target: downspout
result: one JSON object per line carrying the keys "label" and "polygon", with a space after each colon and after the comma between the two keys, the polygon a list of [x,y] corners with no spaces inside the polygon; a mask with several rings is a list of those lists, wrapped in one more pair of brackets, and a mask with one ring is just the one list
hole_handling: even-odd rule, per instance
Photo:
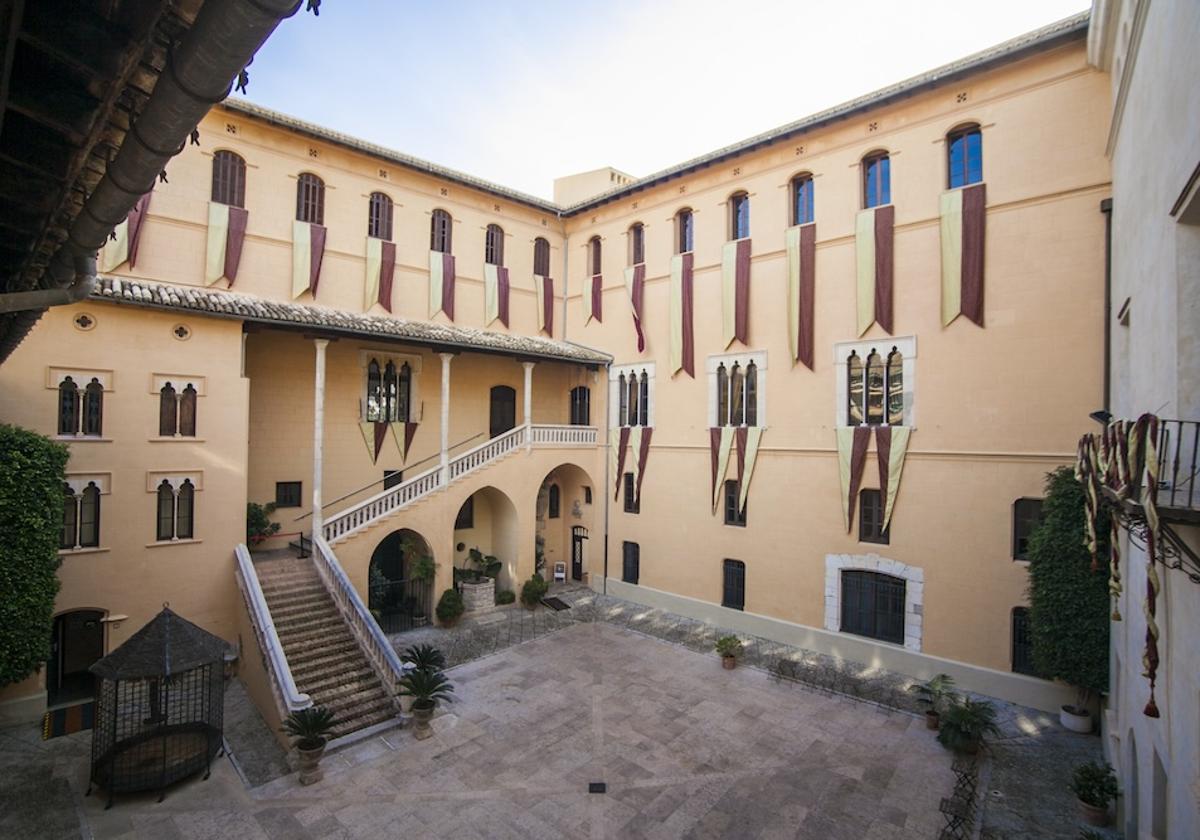
{"label": "downspout", "polygon": [[603,489],[604,493],[604,532],[603,536],[604,558],[603,594],[607,595],[607,585],[609,574],[609,527],[610,507],[609,488],[611,484],[611,477],[609,473],[611,459],[606,451],[610,440],[610,412],[609,399],[611,392],[610,384],[612,360],[605,364],[606,377],[605,384],[606,390],[604,436],[603,440],[605,452],[604,465],[605,485]]}
{"label": "downspout", "polygon": [[150,191],[169,160],[183,149],[188,137],[212,106],[229,96],[233,82],[281,20],[296,13],[304,0],[206,0],[188,33],[167,57],[167,62],[138,120],[131,126],[121,148],[70,227],[66,240],[47,266],[50,288],[0,295],[0,313],[34,310],[77,302],[90,295],[97,281],[96,253],[142,195]]}
{"label": "downspout", "polygon": [[1105,218],[1105,254],[1104,277],[1105,286],[1104,303],[1104,321],[1103,394],[1103,408],[1105,412],[1111,412],[1110,398],[1111,394],[1111,352],[1112,290],[1112,198],[1101,200],[1100,209]]}

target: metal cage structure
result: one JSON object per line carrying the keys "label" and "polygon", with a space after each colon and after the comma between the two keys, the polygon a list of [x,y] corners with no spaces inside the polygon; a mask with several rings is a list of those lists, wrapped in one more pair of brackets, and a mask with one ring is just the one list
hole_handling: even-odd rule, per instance
{"label": "metal cage structure", "polygon": [[207,780],[213,760],[222,750],[225,642],[165,608],[158,615],[110,655],[96,662],[90,670],[98,677],[88,794],[94,786],[107,791],[106,809],[112,805],[114,794],[158,790],[160,803],[168,786],[202,771]]}

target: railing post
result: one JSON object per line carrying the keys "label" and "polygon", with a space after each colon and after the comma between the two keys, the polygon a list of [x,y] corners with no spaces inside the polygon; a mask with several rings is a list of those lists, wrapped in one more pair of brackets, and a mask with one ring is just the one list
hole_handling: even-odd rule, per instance
{"label": "railing post", "polygon": [[532,448],[532,373],[535,363],[526,361],[522,363],[524,370],[523,413],[523,419],[525,427],[524,439],[527,451]]}
{"label": "railing post", "polygon": [[441,405],[440,420],[441,424],[440,435],[440,478],[442,486],[449,485],[449,461],[448,457],[449,441],[450,382],[450,365],[454,354],[448,353],[440,353],[441,365]]}
{"label": "railing post", "polygon": [[319,338],[314,340],[315,352],[314,408],[312,505],[312,531],[314,538],[320,533],[323,526],[322,495],[323,471],[323,442],[324,404],[326,369],[326,350],[329,340]]}

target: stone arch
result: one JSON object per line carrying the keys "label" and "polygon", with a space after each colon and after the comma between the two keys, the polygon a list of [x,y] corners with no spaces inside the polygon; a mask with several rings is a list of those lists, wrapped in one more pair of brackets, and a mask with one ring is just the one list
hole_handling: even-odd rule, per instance
{"label": "stone arch", "polygon": [[[590,539],[584,539],[580,547],[574,545],[581,532],[573,530],[579,527],[586,529],[586,534],[599,533],[603,514],[601,508],[605,488],[596,484],[587,470],[573,462],[563,462],[548,472],[540,483],[534,503],[536,519],[535,557],[544,556],[545,564],[541,574],[548,580],[553,580],[555,563],[563,563],[566,576],[570,579],[574,565],[573,551],[581,551],[581,556],[577,564],[581,572],[600,574],[602,569],[589,567],[589,559],[602,560],[603,550],[590,547]],[[550,489],[553,485],[559,489],[559,517],[549,518]]]}
{"label": "stone arch", "polygon": [[368,569],[367,592],[368,609],[385,633],[401,632],[428,624],[432,613],[433,581],[414,577],[415,564],[419,556],[435,557],[429,543],[420,533],[403,527],[389,533],[378,542],[372,553]]}
{"label": "stone arch", "polygon": [[[475,491],[460,504],[454,525],[453,543],[454,547],[453,565],[457,569],[472,569],[476,567],[469,560],[471,548],[477,548],[482,554],[496,557],[502,563],[496,578],[497,592],[506,589],[516,591],[518,580],[517,566],[520,552],[517,506],[507,494],[493,485],[485,485]],[[471,515],[469,521],[463,514],[469,508]]]}

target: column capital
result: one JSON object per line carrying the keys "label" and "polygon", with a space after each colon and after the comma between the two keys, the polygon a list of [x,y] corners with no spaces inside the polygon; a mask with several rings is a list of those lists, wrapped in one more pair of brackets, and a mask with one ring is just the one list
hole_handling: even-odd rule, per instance
{"label": "column capital", "polygon": [[442,360],[443,364],[448,365],[452,360],[452,359],[458,355],[457,353],[449,352],[441,352],[437,354]]}
{"label": "column capital", "polygon": [[521,362],[523,368],[528,371],[532,369],[536,364],[536,362],[528,361]]}
{"label": "column capital", "polygon": [[327,346],[330,342],[330,340],[326,338],[313,338],[314,345],[319,348],[323,348]]}

